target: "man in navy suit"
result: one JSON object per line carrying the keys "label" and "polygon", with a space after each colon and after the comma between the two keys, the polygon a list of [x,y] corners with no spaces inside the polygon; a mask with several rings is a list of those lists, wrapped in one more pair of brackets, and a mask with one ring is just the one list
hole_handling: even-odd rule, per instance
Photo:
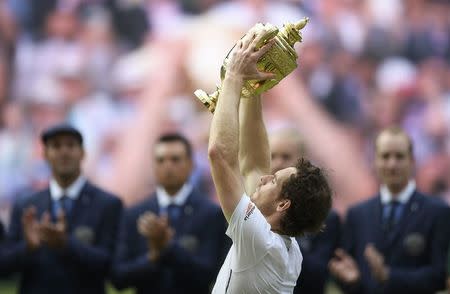
{"label": "man in navy suit", "polygon": [[7,272],[8,266],[5,264],[8,263],[8,259],[9,261],[8,255],[4,247],[4,242],[5,234],[4,227],[2,222],[0,222],[0,276],[2,276]]}
{"label": "man in navy suit", "polygon": [[0,222],[0,243],[3,241],[5,232],[4,231],[4,227],[2,222]]}
{"label": "man in navy suit", "polygon": [[122,220],[117,251],[113,271],[113,284],[120,289],[131,287],[136,289],[138,293],[194,293],[198,294],[208,293],[225,255],[228,243],[224,236],[226,225],[224,217],[219,207],[211,202],[206,196],[201,194],[188,182],[192,169],[192,153],[191,146],[187,139],[178,134],[168,134],[159,138],[154,148],[154,164],[157,187],[156,191],[143,202],[127,210]]}
{"label": "man in navy suit", "polygon": [[0,221],[0,276],[4,275],[5,269],[4,271],[4,266],[5,260],[7,257],[6,253],[4,249],[4,243],[3,245],[4,237],[4,228],[2,223]]}
{"label": "man in navy suit", "polygon": [[[324,293],[324,289],[329,276],[328,263],[339,243],[340,229],[340,219],[336,212],[331,210],[325,222],[325,227],[324,231],[317,234],[310,234],[303,237],[297,238],[299,244],[303,255],[302,270],[298,280],[297,285],[294,289],[294,293],[310,293],[319,294]],[[271,174],[288,167],[294,166],[297,159],[305,155],[305,150],[304,142],[298,131],[290,127],[286,127],[275,131],[269,135],[269,139],[271,155]]]}
{"label": "man in navy suit", "polygon": [[450,294],[450,247],[449,247],[447,259],[447,289],[449,294]]}
{"label": "man in navy suit", "polygon": [[434,293],[445,287],[446,270],[445,265],[450,235],[450,208],[438,201],[417,191],[413,177],[413,148],[411,140],[401,128],[391,127],[381,132],[375,140],[375,166],[381,182],[380,192],[377,196],[349,209],[346,219],[343,240],[343,249],[336,250],[336,257],[329,262],[330,270],[350,293],[383,293],[390,294]]}
{"label": "man in navy suit", "polygon": [[110,267],[122,205],[119,199],[93,185],[82,175],[81,162],[84,156],[83,139],[79,131],[68,125],[57,125],[43,132],[42,137],[44,148],[44,155],[52,171],[49,188],[16,202],[13,209],[7,240],[8,255],[16,261],[10,265],[9,272],[17,271],[21,273],[20,293],[104,293],[104,283]]}

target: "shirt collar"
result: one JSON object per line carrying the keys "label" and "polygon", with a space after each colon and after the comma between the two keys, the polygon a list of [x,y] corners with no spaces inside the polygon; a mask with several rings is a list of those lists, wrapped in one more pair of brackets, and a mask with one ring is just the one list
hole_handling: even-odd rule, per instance
{"label": "shirt collar", "polygon": [[86,182],[86,178],[82,176],[79,176],[70,186],[65,189],[62,188],[53,177],[51,179],[49,184],[50,194],[53,201],[57,201],[59,200],[65,195],[70,198],[70,199],[75,200],[77,199],[80,193]]}
{"label": "shirt collar", "polygon": [[[414,180],[410,180],[407,185],[401,192],[396,195],[396,200],[400,202],[401,204],[405,204],[408,202],[416,188],[416,184]],[[381,199],[382,204],[388,204],[393,200],[393,196],[391,192],[387,187],[386,185],[382,185],[380,189],[380,193]]]}
{"label": "shirt collar", "polygon": [[192,190],[192,186],[188,183],[187,183],[183,185],[183,186],[176,194],[172,196],[167,193],[165,189],[161,186],[158,186],[156,190],[156,194],[158,203],[161,209],[162,208],[167,208],[170,204],[174,204],[180,206],[184,205],[186,201]]}

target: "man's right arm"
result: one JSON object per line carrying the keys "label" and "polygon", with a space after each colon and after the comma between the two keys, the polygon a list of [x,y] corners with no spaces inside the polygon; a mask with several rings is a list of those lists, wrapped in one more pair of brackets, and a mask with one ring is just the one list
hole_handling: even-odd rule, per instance
{"label": "man's right arm", "polygon": [[238,148],[239,132],[238,111],[240,94],[243,83],[243,78],[228,73],[223,82],[222,90],[211,125],[208,153],[210,162],[212,175],[219,201],[226,219],[229,221],[233,212],[243,194],[244,190],[239,170],[238,159]]}
{"label": "man's right arm", "polygon": [[244,81],[250,79],[263,80],[274,76],[266,73],[259,72],[256,67],[256,63],[263,54],[269,49],[273,42],[262,47],[256,51],[256,45],[264,35],[263,31],[257,31],[254,27],[239,41],[231,53],[224,81],[223,80],[222,89],[211,125],[208,154],[210,160],[212,175],[221,207],[227,220],[229,221],[244,192],[238,161],[239,143],[239,107],[241,91]]}
{"label": "man's right arm", "polygon": [[24,233],[23,222],[24,219],[23,214],[24,208],[26,205],[23,201],[19,200],[14,203],[10,220],[10,225],[5,238],[4,243],[1,249],[0,260],[1,264],[0,268],[0,272],[4,275],[22,271],[27,266],[34,261],[35,254],[37,250],[31,250],[25,239]]}

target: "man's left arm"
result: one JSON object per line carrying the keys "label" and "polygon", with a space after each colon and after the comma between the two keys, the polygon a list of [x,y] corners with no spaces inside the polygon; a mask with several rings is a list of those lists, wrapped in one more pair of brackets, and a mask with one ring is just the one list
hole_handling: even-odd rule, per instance
{"label": "man's left arm", "polygon": [[244,178],[244,182],[246,193],[250,196],[255,190],[258,182],[262,175],[269,174],[270,170],[270,148],[266,129],[264,124],[262,110],[262,104],[261,97],[258,96],[247,99],[241,99],[240,103],[239,124],[239,163],[240,171]]}

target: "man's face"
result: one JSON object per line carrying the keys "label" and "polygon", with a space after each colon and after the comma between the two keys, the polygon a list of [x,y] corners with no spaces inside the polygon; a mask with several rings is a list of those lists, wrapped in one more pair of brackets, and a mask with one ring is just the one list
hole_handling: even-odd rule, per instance
{"label": "man's face", "polygon": [[84,157],[84,151],[79,141],[73,135],[67,134],[60,134],[48,139],[44,147],[44,155],[55,177],[59,177],[68,178],[78,176],[81,170],[81,162]]}
{"label": "man's face", "polygon": [[264,216],[268,216],[274,213],[278,204],[277,200],[280,200],[280,195],[282,188],[283,184],[291,177],[289,176],[296,174],[297,171],[295,167],[289,167],[276,172],[274,175],[268,175],[262,176],[258,185],[255,192],[251,195],[251,201],[256,204],[258,208]]}
{"label": "man's face", "polygon": [[273,136],[270,138],[271,160],[271,173],[273,174],[278,171],[285,168],[295,166],[297,161],[301,156],[300,147],[296,141],[289,138],[285,136]]}
{"label": "man's face", "polygon": [[186,183],[190,175],[192,168],[192,160],[188,157],[185,146],[183,143],[176,141],[172,142],[166,142],[158,143],[155,147],[155,175],[158,184],[162,186],[167,190],[176,192]]}
{"label": "man's face", "polygon": [[394,193],[400,192],[407,184],[412,174],[414,162],[411,153],[410,155],[408,140],[404,135],[400,134],[383,133],[378,138],[376,144],[376,151],[375,166],[380,180],[384,184]]}

